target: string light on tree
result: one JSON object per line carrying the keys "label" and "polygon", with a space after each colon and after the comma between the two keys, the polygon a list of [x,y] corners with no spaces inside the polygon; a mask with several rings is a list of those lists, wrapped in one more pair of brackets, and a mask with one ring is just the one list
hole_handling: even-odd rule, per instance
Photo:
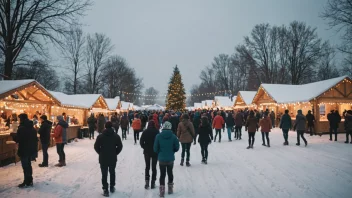
{"label": "string light on tree", "polygon": [[181,110],[185,109],[186,106],[185,101],[186,103],[186,98],[184,86],[180,72],[176,64],[176,68],[175,66],[172,77],[170,78],[170,82],[168,86],[168,92],[166,98],[166,108],[172,110]]}

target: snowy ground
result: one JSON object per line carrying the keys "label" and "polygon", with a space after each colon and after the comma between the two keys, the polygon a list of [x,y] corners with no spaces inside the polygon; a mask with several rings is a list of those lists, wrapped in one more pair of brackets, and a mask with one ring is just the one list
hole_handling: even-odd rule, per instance
{"label": "snowy ground", "polygon": [[[311,198],[318,197],[352,197],[352,144],[343,144],[345,135],[341,134],[338,142],[328,142],[328,136],[321,136],[307,137],[309,144],[307,148],[295,146],[296,136],[295,132],[290,132],[290,146],[286,147],[282,145],[283,140],[281,132],[277,129],[270,134],[271,140],[271,148],[261,146],[261,133],[256,133],[256,142],[253,150],[247,150],[247,136],[245,132],[243,140],[239,141],[228,142],[226,136],[221,143],[212,143],[209,147],[209,165],[202,165],[199,144],[191,147],[191,159],[192,167],[179,167],[180,152],[176,153],[176,161],[174,171],[175,194],[165,196],[176,198],[197,197],[206,198],[214,197],[218,198],[277,197],[307,197]],[[34,187],[29,189],[17,189],[17,184],[21,183],[23,178],[21,165],[19,164],[0,168],[0,197],[85,197],[102,197],[100,168],[98,162],[98,157],[93,148],[94,141],[85,139],[69,144],[65,147],[67,162],[67,166],[63,168],[53,167],[58,159],[55,147],[49,149],[49,168],[39,168],[37,164],[41,161],[42,155],[40,151],[38,162],[32,164],[34,168]],[[144,161],[141,147],[133,144],[133,136],[131,132],[127,140],[123,142],[124,148],[119,158],[116,170],[117,174],[117,192],[110,197],[153,198],[158,197],[158,189],[150,190],[144,190]]]}

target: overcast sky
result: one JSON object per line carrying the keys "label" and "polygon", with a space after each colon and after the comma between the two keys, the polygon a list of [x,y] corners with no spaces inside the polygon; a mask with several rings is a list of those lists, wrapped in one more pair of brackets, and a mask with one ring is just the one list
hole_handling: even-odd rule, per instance
{"label": "overcast sky", "polygon": [[177,64],[181,71],[187,93],[193,84],[198,84],[200,71],[206,66],[211,64],[214,57],[221,53],[232,54],[235,46],[243,42],[243,37],[249,34],[255,24],[266,23],[273,25],[289,24],[293,20],[303,21],[316,28],[319,36],[326,40],[330,40],[332,44],[338,44],[339,40],[334,31],[328,30],[328,26],[319,16],[327,0],[179,0],[175,1],[167,0],[96,0],[94,5],[83,19],[85,33],[92,33],[96,32],[103,33],[110,37],[114,45],[114,53],[124,57],[131,67],[135,69],[138,76],[143,78],[145,88],[153,86],[162,93],[166,92],[167,86],[173,67]]}

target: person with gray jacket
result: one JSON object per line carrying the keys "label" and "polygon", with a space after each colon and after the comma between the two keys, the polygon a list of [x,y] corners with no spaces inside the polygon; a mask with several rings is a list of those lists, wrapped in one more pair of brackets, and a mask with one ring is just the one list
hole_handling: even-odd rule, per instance
{"label": "person with gray jacket", "polygon": [[304,136],[304,133],[306,129],[306,117],[302,114],[302,110],[298,110],[297,113],[296,119],[294,127],[294,130],[297,130],[297,141],[296,145],[299,146],[300,144],[300,137],[302,138],[305,143],[305,147],[306,146],[308,145],[307,141]]}

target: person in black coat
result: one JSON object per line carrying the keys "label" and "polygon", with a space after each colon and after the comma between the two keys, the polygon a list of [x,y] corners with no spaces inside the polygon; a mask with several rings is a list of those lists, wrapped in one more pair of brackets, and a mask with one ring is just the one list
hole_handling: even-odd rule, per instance
{"label": "person in black coat", "polygon": [[21,184],[17,186],[21,188],[32,186],[33,186],[32,167],[31,163],[33,156],[37,155],[37,151],[38,143],[37,133],[33,126],[33,122],[28,119],[28,115],[26,114],[20,114],[19,116],[20,120],[20,124],[18,128],[17,133],[11,133],[11,135],[16,143],[18,143],[18,153],[17,153],[21,160],[21,164],[23,169],[24,175],[24,182]]}
{"label": "person in black coat", "polygon": [[48,121],[46,115],[43,115],[40,117],[41,125],[38,131],[38,132],[40,136],[41,145],[42,145],[43,157],[43,161],[40,165],[39,163],[39,167],[48,167],[48,148],[50,144],[50,137],[52,126],[52,122]]}
{"label": "person in black coat", "polygon": [[228,134],[228,137],[229,141],[232,141],[231,136],[232,131],[235,125],[235,120],[232,114],[233,113],[228,113],[228,115],[226,119],[225,120],[227,130]]}
{"label": "person in black coat", "polygon": [[329,122],[330,126],[330,139],[328,140],[332,141],[332,133],[336,134],[335,135],[335,141],[337,141],[337,132],[339,124],[341,120],[341,116],[339,114],[337,110],[336,112],[332,110],[331,113],[329,113],[327,117],[328,117]]}
{"label": "person in black coat", "polygon": [[307,125],[310,132],[310,136],[313,136],[313,132],[314,134],[315,135],[316,135],[315,128],[314,130],[315,117],[311,112],[311,110],[309,110],[307,116],[306,114],[306,119],[308,124]]}
{"label": "person in black coat", "polygon": [[140,140],[140,144],[141,146],[144,150],[143,155],[144,153],[145,162],[146,166],[145,171],[145,189],[148,189],[149,187],[150,176],[149,172],[150,168],[150,162],[152,162],[152,175],[151,188],[153,189],[155,188],[155,184],[157,173],[157,159],[158,161],[157,153],[155,153],[153,148],[155,139],[158,134],[159,134],[159,130],[155,128],[155,123],[152,119],[148,124],[148,128],[143,132],[141,137]]}
{"label": "person in black coat", "polygon": [[172,115],[170,119],[170,123],[172,124],[172,130],[175,135],[177,134],[177,130],[179,122],[179,118],[177,114],[173,113],[172,114]]}
{"label": "person in black coat", "polygon": [[115,133],[113,129],[112,128],[112,123],[110,122],[106,122],[105,127],[106,128],[103,132],[103,133],[98,136],[94,145],[95,152],[96,151],[99,155],[99,161],[101,169],[102,175],[102,183],[104,192],[104,196],[109,196],[108,186],[107,179],[108,172],[109,170],[110,176],[110,191],[111,193],[115,192],[115,171],[117,160],[117,156],[121,152],[123,147],[121,139],[119,135]]}
{"label": "person in black coat", "polygon": [[142,113],[140,120],[141,118],[142,127],[141,125],[142,129],[143,130],[144,130],[148,121],[148,117],[144,114],[146,113]]}
{"label": "person in black coat", "polygon": [[200,144],[202,157],[202,163],[207,164],[208,152],[208,145],[212,142],[213,138],[212,127],[207,117],[202,117],[201,119],[201,123],[199,127],[198,142]]}

